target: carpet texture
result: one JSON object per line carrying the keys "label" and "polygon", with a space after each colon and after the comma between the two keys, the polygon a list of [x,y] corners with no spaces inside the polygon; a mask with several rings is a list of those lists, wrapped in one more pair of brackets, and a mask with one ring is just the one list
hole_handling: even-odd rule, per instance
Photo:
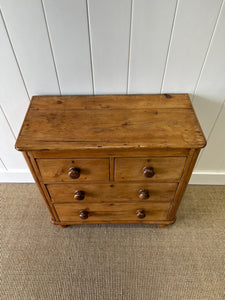
{"label": "carpet texture", "polygon": [[63,229],[49,223],[49,215],[35,184],[0,184],[1,208],[1,233],[2,237],[1,258],[2,287],[0,292],[1,299],[8,300],[57,299],[64,300],[154,300],[163,299],[168,300],[225,299],[224,293],[225,285],[224,280],[225,230],[225,186],[189,186],[184,197],[177,216],[177,221],[174,225],[163,228],[147,225],[97,225],[71,226]]}

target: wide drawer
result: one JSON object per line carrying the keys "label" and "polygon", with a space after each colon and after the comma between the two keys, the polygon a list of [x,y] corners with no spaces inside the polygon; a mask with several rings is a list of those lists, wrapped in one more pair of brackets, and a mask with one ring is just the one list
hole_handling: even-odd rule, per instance
{"label": "wide drawer", "polygon": [[41,176],[45,181],[58,182],[73,182],[109,180],[109,158],[92,158],[88,159],[84,158],[58,159],[53,159],[37,159],[36,161],[40,171]]}
{"label": "wide drawer", "polygon": [[130,180],[134,181],[142,180],[150,182],[153,181],[179,181],[180,178],[183,172],[184,167],[186,159],[186,157],[134,157],[124,158],[115,158],[115,180]]}
{"label": "wide drawer", "polygon": [[[61,222],[82,222],[86,223],[94,221],[100,222],[103,221],[134,221],[141,220],[145,221],[154,220],[165,220],[170,206],[170,202],[151,202],[143,203],[135,202],[127,204],[128,203],[118,203],[91,203],[83,204],[79,203],[73,204],[55,204],[55,208]],[[138,215],[140,215],[140,210],[143,215],[144,212],[145,218],[138,218]],[[82,220],[82,216],[86,214],[88,218]]]}
{"label": "wide drawer", "polygon": [[117,201],[118,202],[131,202],[140,201],[144,202],[149,201],[170,201],[173,199],[175,191],[177,187],[177,183],[149,183],[143,182],[141,183],[133,183],[127,184],[123,183],[107,184],[84,184],[80,183],[74,184],[50,184],[46,185],[51,197],[52,201],[56,203],[75,203],[80,202],[84,203],[111,202]]}

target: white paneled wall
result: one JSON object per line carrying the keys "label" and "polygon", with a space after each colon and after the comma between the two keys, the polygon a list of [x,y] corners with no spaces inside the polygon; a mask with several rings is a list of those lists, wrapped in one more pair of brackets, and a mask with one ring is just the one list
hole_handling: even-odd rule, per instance
{"label": "white paneled wall", "polygon": [[12,45],[14,49],[23,78],[30,96],[36,94],[59,94],[59,87],[57,78],[57,74],[54,63],[54,59],[49,41],[48,32],[46,27],[42,4],[41,0],[22,0],[18,1],[14,0],[0,0],[3,15]]}
{"label": "white paneled wall", "polygon": [[43,2],[49,33],[57,70],[61,92],[63,94],[72,94],[76,93],[83,94],[88,94],[93,93],[93,87],[91,67],[90,45],[89,40],[87,9],[86,1],[82,0],[76,0],[78,1],[70,0],[65,1],[59,0],[45,0]]}
{"label": "white paneled wall", "polygon": [[31,97],[38,94],[82,94],[169,93],[174,92],[189,93],[203,129],[208,140],[208,145],[201,154],[191,180],[192,183],[202,183],[225,184],[225,13],[224,0],[82,0],[0,0],[1,13],[0,28],[0,181],[22,182],[33,181],[21,154],[14,149],[14,144]]}
{"label": "white paneled wall", "polygon": [[225,5],[223,5],[217,21],[216,26],[210,45],[207,55],[207,57],[204,63],[201,74],[197,83],[196,90],[193,100],[193,104],[196,111],[203,127],[206,138],[208,138],[213,125],[214,124],[220,110],[223,102],[225,98]]}
{"label": "white paneled wall", "polygon": [[169,43],[177,5],[177,1],[175,0],[168,1],[162,0],[142,0],[138,1],[134,1],[133,6],[130,51],[130,63],[129,72],[128,93],[160,93],[167,55]]}
{"label": "white paneled wall", "polygon": [[127,86],[128,56],[129,50],[130,28],[131,6],[131,0],[115,0],[111,1],[99,0],[88,0],[88,10],[92,59],[93,69],[94,93],[126,94]]}
{"label": "white paneled wall", "polygon": [[195,86],[199,76],[215,26],[221,6],[222,0],[180,0],[178,3],[169,49],[168,58],[166,66],[165,76],[163,82],[162,92],[170,91],[171,92],[181,92],[185,89],[186,92],[193,94]]}

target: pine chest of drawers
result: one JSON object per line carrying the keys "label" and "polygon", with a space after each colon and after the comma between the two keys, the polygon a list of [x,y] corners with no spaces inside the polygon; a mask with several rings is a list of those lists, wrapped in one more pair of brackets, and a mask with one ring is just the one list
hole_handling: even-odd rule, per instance
{"label": "pine chest of drawers", "polygon": [[75,224],[118,223],[157,224],[163,227],[174,223],[179,205],[201,148],[205,146],[206,142],[187,93],[166,95],[111,95],[89,96],[33,96],[16,143],[16,149],[22,151],[50,213],[52,223],[62,226]]}

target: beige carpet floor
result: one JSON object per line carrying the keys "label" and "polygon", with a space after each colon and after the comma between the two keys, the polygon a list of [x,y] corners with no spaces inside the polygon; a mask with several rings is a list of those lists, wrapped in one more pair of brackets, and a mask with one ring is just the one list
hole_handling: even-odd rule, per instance
{"label": "beige carpet floor", "polygon": [[134,300],[183,299],[188,300],[205,299],[210,300],[225,299],[224,293],[225,287],[224,276],[225,234],[225,186],[189,186],[186,192],[174,225],[164,228],[145,225],[99,225],[73,226],[63,229],[49,223],[49,216],[37,189],[34,184],[0,184],[1,208],[1,224],[2,242],[1,253],[2,267],[1,271],[2,275],[1,299],[14,300],[51,299],[74,300]]}

